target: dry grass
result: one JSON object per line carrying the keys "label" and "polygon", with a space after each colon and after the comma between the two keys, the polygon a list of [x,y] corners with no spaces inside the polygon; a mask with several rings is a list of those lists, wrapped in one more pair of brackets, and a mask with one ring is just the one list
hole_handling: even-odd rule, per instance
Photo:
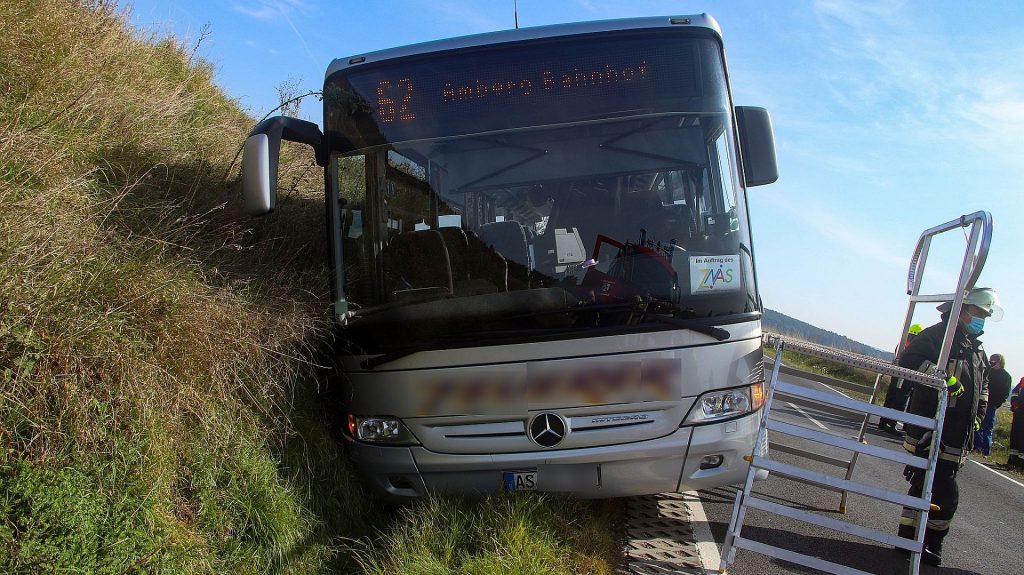
{"label": "dry grass", "polygon": [[[252,121],[211,83],[212,69],[175,41],[133,36],[110,3],[4,1],[0,1],[0,493],[0,570],[11,572],[125,572],[144,566],[175,572],[317,571],[338,555],[328,526],[349,522],[350,513],[320,496],[351,483],[318,416],[316,346],[326,338],[324,257],[315,190],[298,194],[286,216],[252,222],[238,217],[236,183],[221,179]],[[295,153],[284,174],[299,173],[308,159]]]}
{"label": "dry grass", "polygon": [[619,561],[616,522],[623,512],[623,500],[587,502],[538,494],[521,493],[511,497],[496,496],[481,500],[450,498],[430,498],[402,510],[394,528],[373,546],[356,546],[355,553],[366,574],[375,575],[397,574],[422,575],[487,575],[520,574],[553,575],[599,574],[610,575]]}
{"label": "dry grass", "polygon": [[[358,562],[371,572],[399,572],[418,561],[436,559],[418,554],[449,518],[460,518],[469,530],[444,572],[518,573],[539,565],[551,572],[609,572],[617,551],[611,527],[621,512],[615,504],[549,503],[536,499],[432,500],[397,516],[383,516],[357,485],[329,430],[337,416],[327,410],[321,390],[330,338],[321,179],[306,148],[287,148],[280,178],[285,188],[277,213],[254,221],[241,216],[236,169],[227,171],[253,121],[212,84],[212,67],[194,57],[195,47],[129,30],[111,1],[0,0],[0,573],[348,573],[358,568],[351,541],[359,539]],[[551,526],[578,525],[567,537]]]}

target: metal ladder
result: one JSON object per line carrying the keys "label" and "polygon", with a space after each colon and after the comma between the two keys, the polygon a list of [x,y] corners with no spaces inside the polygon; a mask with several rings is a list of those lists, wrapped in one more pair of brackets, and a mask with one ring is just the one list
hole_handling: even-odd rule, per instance
{"label": "metal ladder", "polygon": [[[784,389],[775,389],[776,399],[784,401],[796,409],[808,407],[818,411],[841,417],[854,416],[860,418],[857,434],[852,437],[857,441],[864,444],[871,414],[829,404],[802,395],[791,395]],[[780,363],[779,374],[815,382],[834,389],[844,389],[860,396],[869,397],[868,403],[873,404],[877,398],[882,381],[882,374],[878,374],[870,386],[855,382],[835,378],[793,368]],[[781,442],[776,439],[771,445],[771,450],[810,459],[841,468],[846,481],[851,479],[860,453],[855,450],[848,458],[825,455]],[[816,485],[820,488],[841,493],[841,497],[837,510],[840,513],[846,514],[849,494],[848,490],[838,487]],[[768,333],[764,339],[766,344],[775,347],[784,337]],[[775,364],[775,360],[767,356],[765,368],[771,370]],[[800,342],[791,342],[798,347]]]}
{"label": "metal ladder", "polygon": [[[743,488],[737,491],[729,527],[723,544],[721,572],[734,562],[737,549],[743,549],[837,575],[870,575],[855,568],[744,537],[742,531],[747,509],[754,509],[908,551],[911,555],[909,574],[917,575],[919,570],[944,417],[948,400],[945,383],[948,375],[943,370],[931,375],[899,367],[883,360],[773,335],[766,335],[765,343],[777,347],[755,446],[768,441],[768,430],[773,432],[769,452],[756,449],[747,459],[750,464]],[[977,212],[924,231],[918,240],[907,277],[908,310],[899,341],[903,342],[918,303],[933,302],[950,302],[952,307],[937,366],[947,366],[959,314],[965,295],[974,285],[984,265],[991,239],[992,221],[989,212]],[[769,481],[780,477],[843,493],[839,511],[845,513],[848,492],[917,510],[919,515],[914,539],[903,538],[891,533],[807,511],[800,503],[782,504],[751,493],[758,470],[770,471]],[[780,373],[847,388],[857,384],[783,366],[782,355],[786,349],[878,374],[868,401],[779,381]],[[920,294],[924,269],[932,239],[937,234],[971,228],[957,285],[951,294]],[[858,457],[862,454],[926,470],[922,496],[918,498],[851,479]],[[831,413],[860,414],[862,418],[858,437],[846,437],[770,418],[776,394],[797,405],[806,405]],[[873,405],[883,375],[923,384],[935,390],[939,397],[936,415],[930,418]],[[882,417],[933,430],[928,458],[919,457],[903,450],[871,445],[864,441],[864,431],[871,416]],[[774,451],[846,468],[845,475],[841,477],[773,459]],[[776,443],[779,434],[812,442],[816,446],[853,453],[848,459]],[[867,395],[866,385],[855,390]]]}

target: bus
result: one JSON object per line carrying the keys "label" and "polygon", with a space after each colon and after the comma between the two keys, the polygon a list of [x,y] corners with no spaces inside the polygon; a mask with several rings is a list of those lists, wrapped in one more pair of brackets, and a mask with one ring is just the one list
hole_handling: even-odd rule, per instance
{"label": "bus", "polygon": [[436,492],[473,493],[534,490],[600,498],[683,491],[737,483],[743,479],[754,445],[764,393],[761,316],[746,190],[778,179],[770,118],[763,108],[733,106],[720,27],[708,14],[614,20],[525,28],[435,41],[336,59],[326,71],[323,93],[323,132],[317,124],[289,117],[273,117],[256,125],[244,144],[242,177],[245,211],[256,216],[274,210],[281,139],[310,145],[324,173],[338,379],[342,387],[344,444],[362,479],[385,499],[402,500]]}

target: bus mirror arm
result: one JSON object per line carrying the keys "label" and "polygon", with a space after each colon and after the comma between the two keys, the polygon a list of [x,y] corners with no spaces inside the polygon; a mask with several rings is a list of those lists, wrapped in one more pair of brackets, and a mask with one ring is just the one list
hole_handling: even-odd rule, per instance
{"label": "bus mirror arm", "polygon": [[756,186],[774,183],[778,178],[775,143],[772,126],[770,117],[766,109],[757,107],[737,106],[735,110],[745,184],[749,186]]}
{"label": "bus mirror arm", "polygon": [[244,209],[248,215],[263,215],[273,211],[276,206],[276,195],[281,139],[309,145],[315,150],[317,165],[326,166],[326,149],[323,142],[323,135],[316,124],[296,118],[277,116],[261,121],[250,133],[244,144],[242,160],[242,174]]}

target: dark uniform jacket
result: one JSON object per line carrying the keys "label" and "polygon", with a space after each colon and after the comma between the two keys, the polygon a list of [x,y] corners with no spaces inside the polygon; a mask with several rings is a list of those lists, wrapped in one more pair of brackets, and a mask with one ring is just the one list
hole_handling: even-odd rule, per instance
{"label": "dark uniform jacket", "polygon": [[990,368],[987,375],[988,376],[989,392],[988,398],[990,407],[997,410],[1006,400],[1009,395],[1012,383],[1010,374],[1003,369]]}
{"label": "dark uniform jacket", "polygon": [[[946,367],[947,374],[955,376],[965,389],[959,397],[950,397],[945,416],[941,438],[939,458],[961,464],[973,447],[974,423],[976,418],[982,418],[986,412],[988,395],[987,370],[987,359],[977,336],[970,336],[959,325],[955,332],[949,363]],[[944,320],[922,331],[901,355],[898,363],[902,367],[925,372],[937,362],[946,325]],[[934,419],[938,403],[937,391],[922,384],[914,384],[908,412]],[[924,454],[930,449],[931,431],[907,424],[904,448],[909,451]]]}

